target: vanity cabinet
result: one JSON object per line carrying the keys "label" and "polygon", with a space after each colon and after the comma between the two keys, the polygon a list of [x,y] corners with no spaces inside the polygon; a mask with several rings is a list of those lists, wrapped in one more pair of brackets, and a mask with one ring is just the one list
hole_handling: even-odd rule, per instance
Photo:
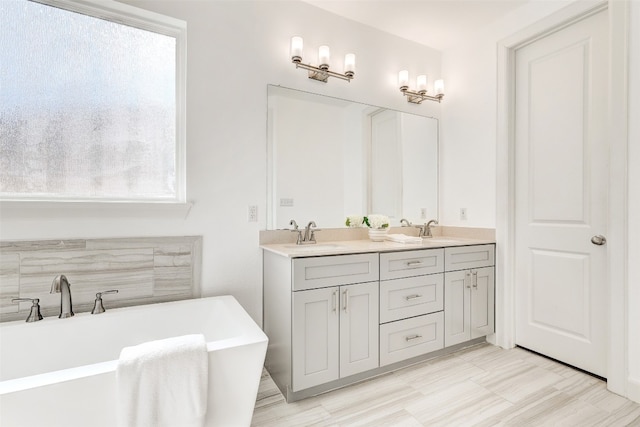
{"label": "vanity cabinet", "polygon": [[495,287],[494,272],[494,245],[477,245],[471,246],[445,248],[445,257],[444,291],[445,305],[444,311],[445,319],[445,346],[450,346],[494,333],[494,291]]}
{"label": "vanity cabinet", "polygon": [[443,281],[444,261],[444,249],[419,250],[385,253],[380,253],[380,365],[384,366],[444,348],[444,317],[442,311],[444,307]]}
{"label": "vanity cabinet", "polygon": [[293,299],[292,351],[293,365],[292,391],[297,391],[379,367],[378,366],[378,282],[364,283],[294,292]]}
{"label": "vanity cabinet", "polygon": [[377,253],[346,255],[288,258],[264,252],[264,329],[270,340],[266,366],[288,401],[291,394],[377,368],[379,364],[379,257]]}
{"label": "vanity cabinet", "polygon": [[265,364],[268,371],[288,402],[307,397],[401,367],[448,347],[490,334],[494,329],[494,244],[478,244],[443,248],[386,250],[368,253],[290,257],[277,252],[264,250],[264,308],[263,329],[270,339]]}

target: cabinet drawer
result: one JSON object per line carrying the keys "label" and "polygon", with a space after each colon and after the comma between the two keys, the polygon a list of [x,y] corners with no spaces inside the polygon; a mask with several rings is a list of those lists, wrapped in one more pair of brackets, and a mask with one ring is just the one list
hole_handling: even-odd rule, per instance
{"label": "cabinet drawer", "polygon": [[373,254],[361,254],[320,257],[300,258],[294,259],[292,264],[293,274],[293,291],[335,286],[340,285],[375,281],[379,279],[379,266],[378,253]]}
{"label": "cabinet drawer", "polygon": [[419,250],[385,253],[380,253],[380,279],[385,280],[402,278],[444,272],[444,249],[430,249],[428,250]]}
{"label": "cabinet drawer", "polygon": [[491,244],[481,245],[445,248],[445,271],[451,271],[492,266],[495,264],[495,245]]}
{"label": "cabinet drawer", "polygon": [[443,311],[431,314],[380,325],[380,366],[387,365],[437,350],[442,349],[444,345],[444,330]]}
{"label": "cabinet drawer", "polygon": [[443,310],[443,284],[444,278],[442,273],[436,274],[384,281],[380,283],[380,322],[383,323],[421,315]]}

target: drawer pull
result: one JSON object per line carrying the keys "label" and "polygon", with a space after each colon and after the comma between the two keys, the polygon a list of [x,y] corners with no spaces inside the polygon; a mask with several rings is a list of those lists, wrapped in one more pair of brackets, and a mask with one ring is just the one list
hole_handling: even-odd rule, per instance
{"label": "drawer pull", "polygon": [[477,271],[473,271],[472,273],[473,279],[473,288],[478,289],[478,285],[477,280],[478,278],[477,273],[478,275]]}
{"label": "drawer pull", "polygon": [[406,266],[413,267],[422,265],[422,261],[416,260],[412,261],[408,261]]}
{"label": "drawer pull", "polygon": [[415,299],[421,298],[423,296],[418,294],[412,294],[414,295],[409,295],[404,298],[408,301]]}
{"label": "drawer pull", "polygon": [[332,294],[332,310],[335,314],[337,307],[337,296],[338,292],[336,289]]}
{"label": "drawer pull", "polygon": [[422,336],[417,334],[416,334],[409,336],[405,337],[405,340],[408,342],[417,339],[422,338]]}
{"label": "drawer pull", "polygon": [[469,289],[471,288],[472,276],[470,271],[467,271],[466,273],[465,271],[464,286]]}

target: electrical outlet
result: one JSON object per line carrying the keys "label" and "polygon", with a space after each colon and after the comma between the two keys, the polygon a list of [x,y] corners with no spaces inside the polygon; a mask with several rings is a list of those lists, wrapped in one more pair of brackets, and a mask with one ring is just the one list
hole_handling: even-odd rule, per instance
{"label": "electrical outlet", "polygon": [[421,219],[427,219],[427,208],[421,208],[420,211],[420,215]]}
{"label": "electrical outlet", "polygon": [[460,220],[466,221],[467,219],[467,208],[460,208]]}
{"label": "electrical outlet", "polygon": [[248,222],[257,222],[258,220],[258,206],[256,205],[249,205],[248,208]]}
{"label": "electrical outlet", "polygon": [[281,198],[280,201],[280,206],[283,207],[293,207],[294,205],[294,199],[292,198]]}

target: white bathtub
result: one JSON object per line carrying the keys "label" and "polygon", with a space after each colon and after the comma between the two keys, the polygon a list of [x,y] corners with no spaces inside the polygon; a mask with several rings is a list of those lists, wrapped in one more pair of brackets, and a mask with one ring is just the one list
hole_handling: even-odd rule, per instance
{"label": "white bathtub", "polygon": [[246,426],[250,425],[267,346],[267,337],[232,296],[222,296],[108,310],[101,315],[80,314],[68,319],[49,317],[36,323],[10,322],[0,324],[0,425],[4,427],[25,426],[105,426],[112,427],[116,425],[116,368],[121,348],[148,341],[194,333],[204,333],[209,355],[209,381],[206,426]]}

